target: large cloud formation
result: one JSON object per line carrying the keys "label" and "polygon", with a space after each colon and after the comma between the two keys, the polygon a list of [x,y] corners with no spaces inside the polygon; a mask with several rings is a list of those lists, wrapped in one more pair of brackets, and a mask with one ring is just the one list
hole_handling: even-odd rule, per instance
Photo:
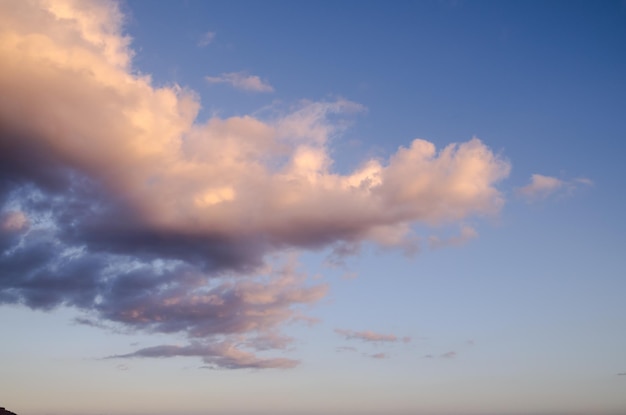
{"label": "large cloud formation", "polygon": [[469,216],[497,213],[504,200],[494,185],[508,175],[509,165],[476,138],[438,150],[430,142],[417,139],[386,160],[370,159],[348,174],[335,173],[329,150],[330,140],[341,132],[344,123],[332,121],[363,109],[358,104],[342,99],[331,102],[302,102],[291,112],[263,120],[250,116],[197,120],[200,103],[196,94],[177,85],[160,87],[133,68],[130,40],[122,31],[123,16],[114,2],[45,0],[0,3],[0,292],[0,304],[24,304],[37,310],[66,305],[88,312],[95,323],[106,322],[137,330],[186,334],[188,346],[159,345],[117,357],[199,356],[212,367],[237,368],[293,367],[297,361],[263,356],[267,350],[286,349],[291,339],[279,332],[284,323],[305,319],[304,308],[325,296],[327,285],[311,283],[290,258],[282,262],[267,259],[288,250],[352,245],[368,242],[399,248],[411,243],[411,225],[418,223],[433,225],[461,221]]}

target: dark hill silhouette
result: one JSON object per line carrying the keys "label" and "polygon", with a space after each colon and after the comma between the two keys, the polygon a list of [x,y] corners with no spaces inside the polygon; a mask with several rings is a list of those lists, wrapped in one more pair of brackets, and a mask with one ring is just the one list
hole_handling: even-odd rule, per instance
{"label": "dark hill silhouette", "polygon": [[7,410],[3,407],[0,407],[0,415],[18,415],[13,412]]}

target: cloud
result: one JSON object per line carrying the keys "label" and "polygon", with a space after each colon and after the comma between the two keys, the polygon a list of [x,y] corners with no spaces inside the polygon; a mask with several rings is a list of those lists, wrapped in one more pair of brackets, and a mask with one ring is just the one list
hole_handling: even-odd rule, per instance
{"label": "cloud", "polygon": [[354,339],[369,342],[402,342],[407,343],[411,341],[411,337],[405,337],[399,338],[394,335],[390,334],[382,334],[371,331],[356,331],[341,329],[334,329],[335,333],[345,337],[345,339],[350,340]]}
{"label": "cloud", "polygon": [[581,185],[588,186],[593,184],[592,180],[585,178],[579,178],[569,181],[562,180],[554,177],[537,174],[533,174],[531,177],[531,182],[525,186],[517,189],[518,195],[530,201],[546,198],[561,191],[571,192]]}
{"label": "cloud", "polygon": [[[346,258],[351,256],[355,256],[359,254],[361,250],[360,244],[353,242],[341,242],[334,245],[331,249],[331,251],[327,258],[326,263],[328,266],[335,267],[346,267]],[[356,277],[356,274],[352,273],[346,273],[349,274],[355,274],[353,275],[347,275],[343,277],[349,279]]]}
{"label": "cloud", "polygon": [[450,351],[436,356],[432,354],[427,354],[422,357],[425,359],[434,359],[437,357],[441,359],[452,359],[456,358],[457,354],[458,353],[454,351]]}
{"label": "cloud", "polygon": [[357,350],[355,347],[345,346],[339,346],[341,347],[337,347],[336,350],[338,352],[357,352]]}
{"label": "cloud", "polygon": [[369,355],[369,357],[376,359],[384,359],[388,358],[388,355],[384,353],[377,353]]}
{"label": "cloud", "polygon": [[212,43],[216,37],[216,33],[214,32],[208,31],[202,35],[198,42],[198,46],[201,47],[205,47]]}
{"label": "cloud", "polygon": [[243,72],[232,72],[230,73],[223,73],[218,76],[206,76],[205,79],[208,83],[215,84],[226,83],[238,89],[253,92],[273,92],[274,88],[270,84],[265,81],[261,80],[259,76],[253,75],[249,75]]}
{"label": "cloud", "polygon": [[110,356],[109,359],[138,358],[161,358],[181,356],[190,357],[201,357],[206,364],[208,368],[238,369],[293,368],[298,364],[297,360],[282,358],[261,358],[251,353],[241,349],[236,345],[229,342],[221,342],[207,345],[193,342],[192,344],[186,346],[168,345],[163,345],[145,348],[128,354]]}
{"label": "cloud", "polygon": [[[326,296],[328,286],[310,280],[289,252],[337,247],[337,256],[358,252],[358,244],[371,243],[385,248],[414,249],[412,227],[463,223],[468,217],[498,214],[505,200],[496,185],[508,176],[510,165],[477,138],[436,149],[433,143],[418,138],[385,159],[367,158],[356,169],[341,174],[335,170],[330,146],[364,107],[344,99],[320,102],[302,101],[288,110],[275,109],[266,119],[249,115],[198,121],[200,102],[197,94],[178,85],[158,86],[132,66],[131,39],[123,34],[124,17],[114,2],[61,1],[0,3],[0,166],[0,304],[23,304],[34,309],[49,310],[59,306],[73,307],[85,313],[82,324],[153,333],[175,333],[185,336],[190,344],[118,354],[129,358],[155,355],[199,357],[212,367],[246,368],[291,367],[295,360],[263,356],[269,351],[284,352],[293,339],[280,333],[284,324],[309,321],[305,310]],[[254,79],[241,84],[253,88],[269,88],[257,78],[234,75],[227,79]],[[346,331],[344,335],[365,340],[376,333]],[[377,341],[401,341],[394,337],[382,337]]]}
{"label": "cloud", "polygon": [[464,224],[460,229],[460,233],[458,235],[447,238],[442,238],[438,236],[429,236],[429,245],[431,249],[438,249],[446,247],[455,246],[460,246],[465,244],[472,239],[476,238],[478,235],[477,231],[473,228]]}
{"label": "cloud", "polygon": [[553,177],[540,175],[541,174],[533,174],[531,177],[531,183],[518,189],[518,193],[522,196],[529,199],[539,198],[543,198],[555,192],[564,186],[565,183],[561,180]]}

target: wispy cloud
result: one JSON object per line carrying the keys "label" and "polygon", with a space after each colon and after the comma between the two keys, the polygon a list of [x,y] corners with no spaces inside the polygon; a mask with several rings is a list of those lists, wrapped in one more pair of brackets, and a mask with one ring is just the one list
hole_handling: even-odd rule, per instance
{"label": "wispy cloud", "polygon": [[560,192],[570,192],[574,190],[579,186],[588,186],[593,184],[592,180],[585,178],[578,178],[568,181],[554,177],[537,174],[532,174],[530,183],[527,185],[517,189],[517,194],[529,201],[543,199]]}
{"label": "wispy cloud", "polygon": [[142,358],[191,357],[201,357],[206,364],[208,368],[243,369],[288,368],[292,368],[299,364],[297,360],[282,358],[260,358],[252,353],[243,350],[235,344],[227,342],[221,342],[210,344],[203,344],[194,342],[188,346],[168,345],[162,345],[141,349],[129,354],[115,355],[108,357],[109,359]]}
{"label": "wispy cloud", "polygon": [[262,80],[259,76],[253,75],[249,75],[244,72],[232,72],[230,73],[223,73],[218,76],[206,76],[205,80],[212,84],[222,84],[220,83],[228,84],[237,89],[253,92],[273,92],[274,88],[266,81]]}
{"label": "wispy cloud", "polygon": [[477,232],[472,226],[463,225],[460,230],[459,234],[451,237],[445,238],[440,237],[435,235],[429,237],[429,245],[431,249],[440,249],[445,247],[456,246],[460,246],[465,244],[478,236]]}
{"label": "wispy cloud", "polygon": [[388,355],[384,353],[375,353],[368,356],[374,359],[384,359],[388,358]]}
{"label": "wispy cloud", "polygon": [[212,43],[216,37],[216,33],[211,31],[208,31],[202,35],[198,41],[198,46],[201,47],[205,47]]}
{"label": "wispy cloud", "polygon": [[453,359],[457,357],[457,352],[453,351],[449,351],[438,356],[431,354],[427,354],[423,356],[423,358],[428,359],[434,359],[437,357],[441,359]]}
{"label": "wispy cloud", "polygon": [[[354,114],[363,110],[362,105],[343,99],[318,102],[305,101],[265,118],[248,115],[199,121],[200,103],[196,94],[178,86],[156,87],[148,76],[138,75],[132,65],[133,51],[121,25],[125,18],[114,3],[82,1],[55,8],[52,3],[0,2],[2,58],[0,62],[0,91],[8,104],[0,107],[0,273],[0,304],[23,304],[34,309],[49,310],[59,306],[73,307],[91,316],[79,322],[96,327],[113,325],[129,330],[158,333],[176,333],[187,338],[190,344],[173,347],[169,344],[117,355],[121,357],[195,356],[216,367],[239,368],[291,367],[295,360],[260,356],[270,350],[282,354],[292,339],[280,333],[286,323],[307,321],[302,309],[323,299],[329,287],[304,275],[286,251],[350,246],[337,255],[358,254],[358,244],[371,243],[388,248],[409,249],[414,246],[411,226],[462,222],[475,215],[497,215],[505,200],[496,185],[508,176],[510,165],[477,138],[439,148],[424,139],[413,140],[386,159],[366,158],[355,169],[342,173],[335,171],[330,142],[347,128]],[[255,76],[233,73],[212,78],[250,91],[270,91],[272,87]],[[410,341],[390,335],[345,330],[338,332],[346,338],[382,342]]]}
{"label": "wispy cloud", "polygon": [[411,337],[406,337],[398,338],[397,336],[390,334],[384,334],[378,333],[371,331],[356,331],[341,329],[334,329],[335,333],[345,337],[345,339],[350,340],[354,339],[369,342],[403,342],[407,343],[411,341]]}

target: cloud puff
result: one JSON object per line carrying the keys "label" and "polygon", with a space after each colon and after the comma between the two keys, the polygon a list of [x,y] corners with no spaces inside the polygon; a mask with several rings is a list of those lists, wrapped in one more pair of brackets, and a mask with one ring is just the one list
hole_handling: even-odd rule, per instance
{"label": "cloud puff", "polygon": [[574,190],[577,186],[584,185],[588,186],[593,184],[592,180],[585,178],[579,178],[569,181],[562,180],[554,177],[537,174],[532,174],[530,183],[523,187],[517,189],[518,195],[530,201],[546,198],[549,196],[564,190],[570,192]]}
{"label": "cloud puff", "polygon": [[[298,270],[297,261],[284,254],[291,250],[354,246],[365,242],[408,250],[415,246],[412,226],[457,223],[471,216],[497,214],[504,200],[496,185],[508,175],[510,166],[477,138],[438,149],[426,140],[416,139],[386,159],[365,159],[355,170],[342,174],[335,172],[329,144],[346,128],[348,117],[364,108],[343,98],[328,102],[301,102],[288,111],[276,111],[268,118],[245,116],[197,120],[200,104],[197,94],[177,85],[158,87],[132,67],[131,39],[121,33],[124,17],[114,2],[59,0],[0,3],[0,155],[0,304],[22,304],[45,311],[64,304],[85,311],[87,324],[162,333],[182,333],[190,340],[187,346],[159,346],[117,356],[142,357],[154,354],[199,357],[213,367],[290,367],[295,361],[260,356],[268,350],[282,351],[291,340],[279,331],[286,322],[307,321],[306,308],[323,298],[329,287],[312,281]],[[226,74],[225,81],[263,90],[271,87],[254,77]],[[346,332],[353,336],[369,337],[361,332]]]}
{"label": "cloud puff", "polygon": [[543,198],[555,192],[564,186],[564,182],[561,180],[554,177],[546,176],[538,174],[533,174],[531,177],[531,183],[518,189],[518,193],[524,197],[531,199],[536,198]]}
{"label": "cloud puff", "polygon": [[345,337],[348,341],[354,339],[369,342],[403,342],[407,343],[411,341],[411,337],[405,337],[399,338],[394,335],[390,334],[384,334],[378,333],[371,331],[356,331],[341,329],[335,329],[335,333]]}
{"label": "cloud puff", "polygon": [[237,89],[254,92],[273,92],[274,88],[270,84],[265,81],[261,80],[259,76],[253,75],[249,75],[243,72],[233,72],[229,73],[223,73],[218,76],[206,76],[205,80],[210,83],[215,84],[224,83],[229,84]]}

